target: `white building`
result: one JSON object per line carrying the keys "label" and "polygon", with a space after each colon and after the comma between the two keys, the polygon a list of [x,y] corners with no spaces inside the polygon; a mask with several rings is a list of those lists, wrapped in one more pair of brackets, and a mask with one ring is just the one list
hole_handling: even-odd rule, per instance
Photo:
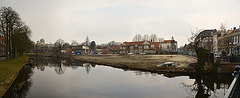
{"label": "white building", "polygon": [[162,52],[177,52],[177,40],[176,42],[172,36],[172,40],[163,40],[165,41],[161,42],[161,46]]}

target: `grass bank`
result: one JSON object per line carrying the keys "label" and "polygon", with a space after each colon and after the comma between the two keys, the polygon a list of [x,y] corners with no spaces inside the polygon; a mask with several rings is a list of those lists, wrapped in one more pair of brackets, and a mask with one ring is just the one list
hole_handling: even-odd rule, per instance
{"label": "grass bank", "polygon": [[6,92],[11,85],[14,81],[18,74],[20,69],[22,68],[25,62],[28,58],[28,56],[26,55],[24,55],[22,56],[8,60],[0,61],[0,97],[2,97],[5,92],[6,94]]}

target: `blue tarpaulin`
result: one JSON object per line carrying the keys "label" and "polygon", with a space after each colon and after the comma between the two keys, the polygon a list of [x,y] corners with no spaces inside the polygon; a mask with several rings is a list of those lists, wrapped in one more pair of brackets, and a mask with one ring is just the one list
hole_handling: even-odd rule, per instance
{"label": "blue tarpaulin", "polygon": [[82,52],[76,52],[76,55],[82,55]]}

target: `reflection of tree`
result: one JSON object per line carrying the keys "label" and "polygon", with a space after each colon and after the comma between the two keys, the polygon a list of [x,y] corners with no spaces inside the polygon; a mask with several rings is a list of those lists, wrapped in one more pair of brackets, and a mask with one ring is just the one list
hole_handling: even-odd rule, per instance
{"label": "reflection of tree", "polygon": [[135,75],[137,75],[138,76],[143,74],[142,71],[134,71]]}
{"label": "reflection of tree", "polygon": [[61,75],[64,74],[64,73],[66,69],[62,62],[61,63],[61,59],[57,58],[54,58],[54,68],[57,74]]}
{"label": "reflection of tree", "polygon": [[[224,89],[224,90],[228,88],[228,87],[231,83],[232,77],[227,75],[219,75],[213,74],[205,75],[201,75],[201,76],[196,74],[194,77],[195,78],[195,82],[194,83],[189,85],[190,84],[181,83],[181,84],[191,98],[193,97],[198,98],[208,98],[210,96],[219,97],[219,95],[220,93],[223,94],[221,92],[217,92],[220,91],[216,89]],[[225,91],[223,92],[224,94],[225,92]]]}
{"label": "reflection of tree", "polygon": [[83,65],[86,69],[86,72],[89,73],[90,71],[91,66],[90,65],[92,64],[88,63],[84,63]]}
{"label": "reflection of tree", "polygon": [[32,75],[32,71],[30,67],[26,66],[24,66],[21,71],[20,71],[18,76],[8,91],[3,97],[8,98],[22,98],[26,97],[29,90],[32,85],[32,80],[30,78]]}
{"label": "reflection of tree", "polygon": [[91,64],[92,67],[95,67],[97,65],[95,64]]}
{"label": "reflection of tree", "polygon": [[71,66],[73,70],[76,70],[78,67],[79,66]]}

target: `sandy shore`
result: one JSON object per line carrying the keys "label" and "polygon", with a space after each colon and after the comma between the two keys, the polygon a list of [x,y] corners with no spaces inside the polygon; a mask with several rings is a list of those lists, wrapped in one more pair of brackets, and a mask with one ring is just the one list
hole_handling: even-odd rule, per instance
{"label": "sandy shore", "polygon": [[[162,71],[166,72],[193,72],[193,70],[185,70],[188,69],[193,69],[188,66],[191,63],[196,63],[197,61],[198,60],[194,57],[185,56],[181,55],[73,55],[72,54],[71,59],[75,59],[80,60],[86,62],[94,63],[99,64],[106,65],[114,67],[123,68],[133,69],[151,71],[158,72]],[[159,67],[156,65],[160,65],[165,62],[177,62],[178,64],[178,66],[174,67]]]}

